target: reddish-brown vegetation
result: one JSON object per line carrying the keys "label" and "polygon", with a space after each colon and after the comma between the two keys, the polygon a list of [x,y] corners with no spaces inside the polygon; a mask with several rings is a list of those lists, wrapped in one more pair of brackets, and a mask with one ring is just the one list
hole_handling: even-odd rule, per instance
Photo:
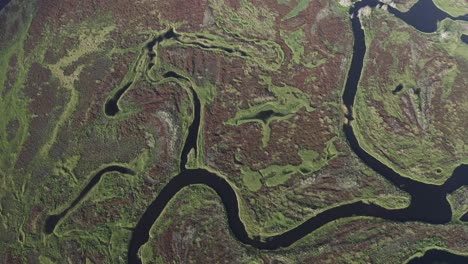
{"label": "reddish-brown vegetation", "polygon": [[3,89],[1,94],[4,98],[14,86],[18,72],[18,59],[16,54],[15,54],[10,58],[7,71],[7,77],[4,84],[3,85]]}
{"label": "reddish-brown vegetation", "polygon": [[[16,167],[19,169],[24,169],[32,160],[40,148],[45,142],[50,134],[48,132],[52,125],[59,115],[63,108],[66,99],[63,95],[63,89],[57,79],[53,79],[50,71],[38,63],[34,63],[30,69],[24,92],[31,100],[29,104],[29,111],[34,114],[31,119],[29,127],[29,135],[24,144],[17,161]],[[58,105],[60,110],[56,110]]]}

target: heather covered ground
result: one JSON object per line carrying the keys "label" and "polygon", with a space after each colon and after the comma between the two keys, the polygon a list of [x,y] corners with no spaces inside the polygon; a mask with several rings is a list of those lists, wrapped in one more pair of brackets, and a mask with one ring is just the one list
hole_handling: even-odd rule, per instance
{"label": "heather covered ground", "polygon": [[[145,210],[169,180],[179,172],[180,157],[194,114],[194,92],[201,101],[201,117],[196,153],[189,153],[187,167],[208,169],[227,179],[239,197],[240,215],[250,236],[265,237],[287,231],[326,209],[360,200],[379,204],[387,208],[402,208],[409,204],[409,196],[362,163],[350,149],[341,128],[345,121],[341,95],[352,57],[353,39],[346,0],[184,0],[94,1],[12,0],[0,13],[0,210],[0,263],[125,263],[132,230]],[[379,8],[362,19],[368,50],[355,104],[355,130],[362,146],[380,160],[403,175],[424,182],[441,183],[449,177],[456,166],[467,162],[468,131],[466,120],[468,113],[467,96],[468,46],[460,41],[460,34],[467,34],[467,23],[442,20],[436,33],[427,34],[418,31]],[[437,247],[467,254],[468,226],[459,220],[467,211],[467,188],[461,188],[448,197],[452,206],[453,220],[448,224],[400,223],[364,217],[341,219],[325,225],[288,248],[272,251],[258,250],[237,241],[230,231],[221,201],[211,189],[198,185],[185,188],[175,196],[151,230],[151,239],[141,248],[140,255],[144,263],[399,263],[428,248]],[[51,235],[44,232],[46,218],[67,208],[98,171],[111,164],[131,168],[136,174],[107,173],[97,184],[59,223]],[[106,115],[105,104],[124,89],[115,115]],[[148,50],[147,45],[172,31],[178,38],[167,38]],[[451,14],[465,7],[450,12],[448,0],[434,2]],[[396,8],[407,10],[415,1],[396,2]]]}

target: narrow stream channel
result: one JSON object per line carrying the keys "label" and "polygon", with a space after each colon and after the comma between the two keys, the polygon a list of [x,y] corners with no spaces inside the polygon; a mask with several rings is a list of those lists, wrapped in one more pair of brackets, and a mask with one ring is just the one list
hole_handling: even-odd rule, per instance
{"label": "narrow stream channel", "polygon": [[97,183],[99,183],[103,175],[107,173],[114,172],[118,172],[124,174],[134,175],[134,172],[132,170],[122,166],[114,165],[106,167],[98,172],[93,177],[90,181],[80,193],[78,197],[63,211],[59,214],[53,215],[49,215],[46,219],[45,224],[45,228],[44,232],[47,234],[51,234],[54,230],[61,219],[67,215],[69,211],[76,207],[81,200],[92,190]]}
{"label": "narrow stream channel", "polygon": [[[367,6],[374,7],[381,3],[371,0],[363,0],[350,8],[350,13],[353,17],[351,21],[354,37],[353,55],[342,99],[348,111],[346,118],[350,121],[342,127],[346,137],[353,152],[369,167],[384,177],[402,190],[408,192],[411,196],[411,204],[407,208],[399,209],[386,209],[375,204],[369,204],[362,202],[356,202],[335,207],[322,212],[313,217],[296,227],[281,234],[269,237],[263,240],[249,237],[244,225],[239,216],[238,197],[232,186],[223,178],[213,173],[203,169],[187,169],[186,165],[189,152],[196,149],[200,123],[201,109],[199,98],[192,86],[191,89],[193,100],[193,119],[181,154],[180,173],[169,181],[145,211],[133,230],[128,252],[128,263],[142,263],[137,254],[139,250],[149,239],[149,233],[151,228],[171,199],[182,189],[193,184],[203,184],[210,187],[219,195],[226,210],[229,226],[234,236],[243,243],[259,249],[270,250],[287,247],[322,226],[337,219],[356,216],[370,216],[399,222],[416,221],[434,224],[443,224],[451,221],[452,214],[450,205],[445,196],[468,183],[468,165],[461,165],[455,169],[451,177],[443,185],[437,185],[422,183],[403,176],[394,171],[364,150],[359,144],[352,127],[353,119],[353,106],[363,66],[364,57],[366,52],[365,37],[357,12],[360,8]],[[408,13],[402,13],[390,7],[388,11],[405,22],[424,32],[432,32],[436,30],[437,22],[450,16],[441,11],[429,0],[420,0]],[[47,218],[45,232],[50,234],[58,222],[71,209],[95,186],[104,173],[115,170],[125,173],[132,173],[127,169],[110,166],[98,172],[80,195],[65,211],[58,215],[52,215]],[[173,72],[168,72],[162,77],[167,78],[186,79]],[[435,253],[428,251],[426,255],[433,258],[446,256],[446,253]],[[173,31],[167,33],[169,38],[177,38],[177,34]],[[468,264],[468,257],[456,256],[464,260]],[[151,42],[153,46],[158,40],[163,41],[161,37]],[[465,16],[454,19],[467,20]],[[119,99],[115,99],[115,107]]]}
{"label": "narrow stream channel", "polygon": [[162,76],[165,78],[173,78],[179,80],[186,81],[189,85],[190,89],[193,99],[193,107],[194,115],[191,123],[188,130],[188,134],[182,150],[180,162],[180,169],[181,171],[185,170],[189,154],[192,149],[195,156],[197,152],[197,142],[201,116],[200,117],[201,111],[201,104],[197,94],[192,86],[191,81],[184,77],[172,71],[168,71]]}
{"label": "narrow stream channel", "polygon": [[[383,208],[377,205],[358,202],[339,206],[325,211],[311,218],[295,228],[278,235],[270,237],[263,241],[257,238],[249,237],[239,216],[239,212],[237,196],[230,184],[220,176],[202,169],[188,170],[181,164],[181,173],[172,179],[163,189],[147,209],[134,229],[128,252],[128,263],[142,263],[137,254],[140,247],[149,240],[149,233],[151,228],[171,199],[182,189],[193,184],[203,184],[212,188],[220,197],[225,207],[228,218],[228,222],[233,234],[239,241],[259,249],[272,250],[289,246],[318,228],[330,222],[344,217],[361,216],[371,216],[394,221],[418,221],[435,224],[449,223],[453,214],[445,195],[468,183],[468,170],[468,165],[462,165],[457,168],[449,180],[443,185],[435,185],[422,183],[400,175],[361,148],[350,124],[353,118],[353,106],[363,66],[364,56],[366,52],[365,37],[357,12],[363,6],[376,7],[380,2],[369,0],[365,0],[356,4],[350,10],[350,14],[354,15],[351,20],[354,36],[353,57],[343,95],[343,101],[348,110],[347,118],[351,121],[343,127],[346,137],[352,149],[364,163],[401,189],[409,193],[412,197],[410,207],[392,210]],[[391,7],[388,11],[422,32],[434,32],[437,28],[437,22],[450,16],[442,12],[429,0],[420,0],[408,13],[402,13]],[[188,139],[186,143],[195,144],[196,138]],[[183,151],[182,162],[187,160],[184,156],[187,151]],[[198,95],[194,94],[194,99]],[[195,125],[199,127],[199,122]]]}

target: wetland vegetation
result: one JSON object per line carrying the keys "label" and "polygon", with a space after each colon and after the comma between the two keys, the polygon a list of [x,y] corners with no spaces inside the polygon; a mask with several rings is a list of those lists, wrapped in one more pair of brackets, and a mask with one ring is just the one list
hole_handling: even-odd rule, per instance
{"label": "wetland vegetation", "polygon": [[[435,16],[425,29],[411,23],[407,14],[400,11],[372,0],[361,1],[350,7],[343,1],[239,1],[209,0],[202,6],[186,0],[176,6],[169,1],[155,3],[102,1],[95,10],[86,0],[81,4],[64,1],[52,8],[51,2],[14,0],[0,12],[0,27],[6,34],[0,36],[0,82],[1,86],[0,113],[1,175],[0,210],[0,260],[9,263],[148,263],[225,261],[243,263],[281,262],[286,263],[349,262],[400,263],[419,258],[453,257],[466,261],[466,193],[468,184],[464,133],[466,66],[466,44],[462,42],[466,19],[442,6],[448,2],[435,1],[447,18],[437,25]],[[414,8],[432,4],[422,0]],[[371,6],[370,13],[358,10]]]}

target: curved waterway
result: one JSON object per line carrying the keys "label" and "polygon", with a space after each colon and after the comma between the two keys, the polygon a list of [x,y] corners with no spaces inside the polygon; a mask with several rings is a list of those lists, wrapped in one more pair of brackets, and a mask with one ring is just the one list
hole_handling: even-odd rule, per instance
{"label": "curved waterway", "polygon": [[[203,169],[185,169],[188,151],[196,145],[196,133],[190,133],[185,144],[181,159],[181,173],[172,179],[162,190],[146,210],[135,227],[133,231],[128,253],[128,263],[141,263],[138,254],[139,248],[149,240],[149,233],[151,228],[169,202],[181,189],[194,184],[203,184],[210,187],[219,195],[226,210],[229,225],[234,235],[239,241],[259,249],[272,250],[289,246],[318,228],[330,222],[341,218],[357,216],[370,216],[399,222],[418,221],[434,224],[443,224],[451,221],[452,213],[446,196],[463,185],[468,184],[468,165],[462,165],[455,169],[451,177],[442,185],[437,185],[422,183],[400,175],[361,148],[351,125],[353,119],[352,112],[356,93],[363,66],[364,56],[366,52],[365,37],[356,11],[365,6],[376,7],[380,2],[369,0],[356,3],[350,10],[354,39],[353,57],[342,99],[348,110],[347,118],[349,122],[342,127],[352,150],[363,162],[402,190],[408,192],[411,196],[411,204],[407,208],[399,209],[387,209],[377,205],[358,202],[342,205],[322,212],[294,228],[283,233],[262,240],[250,237],[247,233],[244,225],[239,217],[238,198],[231,185],[223,178],[213,173]],[[390,7],[389,12],[422,32],[434,32],[437,28],[437,22],[446,18],[466,20],[466,17],[453,18],[441,11],[429,0],[420,0],[408,13],[402,13],[395,9]],[[200,122],[195,120],[201,115],[197,113],[189,130],[198,130]],[[194,101],[198,100],[197,94],[193,93]],[[195,107],[194,111],[200,111],[199,107]],[[465,257],[457,256],[467,261]]]}
{"label": "curved waterway", "polygon": [[[365,6],[375,7],[381,3],[371,0],[363,0],[350,8],[351,21],[354,37],[353,55],[342,99],[348,111],[346,117],[349,122],[343,126],[344,133],[353,152],[368,166],[399,188],[411,194],[411,203],[407,208],[399,209],[387,209],[375,204],[356,202],[339,206],[326,210],[307,220],[298,226],[283,233],[262,239],[249,236],[239,216],[238,197],[232,186],[222,177],[203,169],[186,169],[188,155],[192,150],[196,150],[198,134],[200,123],[200,102],[195,90],[191,87],[194,115],[180,158],[180,173],[171,179],[145,211],[133,230],[128,252],[128,263],[141,263],[138,254],[139,248],[149,240],[149,233],[151,228],[171,199],[182,189],[193,184],[203,184],[210,187],[219,195],[226,210],[229,225],[235,237],[243,243],[259,249],[272,250],[289,246],[318,228],[337,219],[356,216],[368,216],[400,222],[417,221],[434,224],[443,224],[451,221],[452,213],[446,195],[463,186],[468,184],[468,165],[461,165],[455,169],[451,177],[443,185],[438,185],[422,183],[400,175],[364,150],[359,144],[352,127],[353,113],[353,106],[363,66],[363,62],[366,51],[365,35],[356,11]],[[441,11],[429,0],[421,0],[405,14],[389,6],[389,12],[420,31],[427,32],[434,32],[437,28],[437,22],[446,18],[467,20],[467,16],[454,18]],[[45,229],[46,233],[51,233],[59,221],[97,184],[104,173],[111,171],[133,174],[131,170],[118,166],[110,166],[97,173],[79,196],[68,208],[58,215],[52,215],[47,218]],[[117,104],[118,100],[131,85],[125,86],[111,98],[105,107],[107,115],[115,115],[119,110]],[[165,34],[151,41],[147,46],[150,58],[149,67],[156,54],[151,52],[153,46],[164,39],[171,38],[177,39],[177,34],[170,30]],[[168,72],[162,76],[188,82],[190,81],[174,72]],[[467,263],[468,259],[458,255]],[[439,253],[427,252],[426,255]]]}
{"label": "curved waterway", "polygon": [[[420,0],[407,12],[401,12],[394,8],[389,6],[388,9],[389,12],[413,27],[420,31],[428,33],[436,31],[438,22],[439,22],[447,18],[454,20],[461,20],[468,21],[468,14],[462,15],[464,16],[454,17],[448,14],[441,10],[434,4],[432,0]],[[375,1],[363,1],[364,4]]]}
{"label": "curved waterway", "polygon": [[134,82],[129,82],[121,88],[106,102],[104,110],[105,110],[106,115],[111,116],[115,116],[120,110],[118,106],[118,102],[123,95],[130,87],[133,83]]}
{"label": "curved waterway", "polygon": [[463,256],[452,253],[447,251],[436,249],[433,249],[426,251],[424,255],[422,257],[418,257],[414,258],[407,262],[409,264],[426,264],[430,263],[437,264],[437,263],[444,264],[464,264],[468,263],[468,256]]}
{"label": "curved waterway", "polygon": [[165,78],[172,78],[178,80],[187,82],[190,88],[193,100],[193,104],[194,114],[191,125],[190,123],[188,134],[182,150],[180,162],[180,170],[184,171],[188,159],[188,155],[192,149],[195,156],[197,153],[197,142],[201,116],[200,117],[201,109],[201,104],[197,94],[191,84],[190,80],[189,80],[173,71],[169,71],[162,75]]}
{"label": "curved waterway", "polygon": [[[127,78],[132,80],[121,86],[114,94],[114,95],[107,100],[104,106],[104,111],[107,116],[116,116],[120,111],[118,103],[127,90],[131,89],[133,84],[138,77],[140,73],[141,68],[145,68],[148,73],[155,65],[155,61],[157,57],[155,50],[160,43],[166,40],[173,40],[179,44],[186,45],[195,46],[204,50],[221,51],[227,54],[236,54],[242,57],[250,57],[247,53],[236,47],[232,47],[232,48],[214,45],[208,45],[195,40],[188,41],[180,37],[182,36],[175,32],[172,27],[165,32],[155,37],[145,45],[141,52],[137,61],[130,71]],[[163,74],[163,78],[173,78],[186,81],[190,83],[190,81],[184,77],[172,71]],[[195,108],[199,105],[199,101],[194,101]],[[201,36],[197,36],[198,39],[207,39]],[[196,122],[199,122],[199,118],[195,117]],[[189,86],[193,93],[193,87]],[[189,141],[193,137],[188,137]]]}
{"label": "curved waterway", "polygon": [[62,219],[67,215],[69,211],[76,207],[81,200],[90,192],[97,183],[99,183],[103,175],[107,173],[114,172],[118,172],[124,174],[134,175],[134,172],[132,170],[122,166],[114,165],[106,167],[95,174],[88,184],[84,188],[76,199],[63,211],[59,214],[53,215],[49,215],[46,219],[45,224],[45,228],[44,232],[47,234],[51,234],[54,230],[61,219]]}

